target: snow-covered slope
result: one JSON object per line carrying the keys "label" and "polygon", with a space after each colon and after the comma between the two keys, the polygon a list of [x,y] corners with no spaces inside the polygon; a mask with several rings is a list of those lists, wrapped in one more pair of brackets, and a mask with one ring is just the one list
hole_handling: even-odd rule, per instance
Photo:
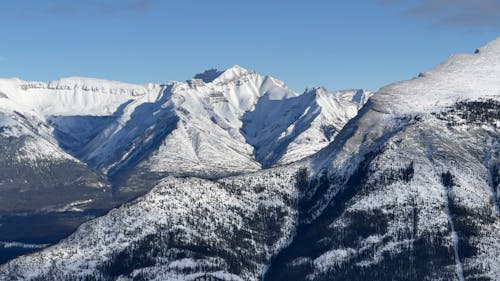
{"label": "snow-covered slope", "polygon": [[335,134],[356,112],[371,93],[363,91],[352,91],[328,93],[321,88],[299,95],[288,89],[284,83],[274,78],[235,66],[225,71],[213,70],[197,75],[198,79],[161,85],[150,84],[139,85],[85,78],[68,78],[48,83],[27,82],[16,79],[5,79],[0,81],[0,91],[5,97],[0,102],[6,108],[22,112],[28,111],[36,113],[45,124],[54,129],[53,134],[62,149],[92,167],[113,178],[121,178],[123,173],[135,175],[153,174],[157,178],[170,174],[216,177],[258,170],[262,166],[288,163],[305,157],[317,151],[330,142]]}
{"label": "snow-covered slope", "polygon": [[0,90],[5,96],[9,100],[19,106],[33,110],[43,116],[79,116],[83,115],[102,116],[111,115],[117,110],[119,106],[131,99],[137,99],[141,97],[145,97],[147,101],[154,100],[158,94],[159,86],[154,84],[142,85],[135,85],[118,82],[88,78],[72,77],[58,80],[47,83],[43,82],[31,82],[18,79],[0,79]]}
{"label": "snow-covered slope", "polygon": [[[61,220],[64,211],[114,207],[113,202],[109,197],[108,186],[105,178],[92,170],[85,164],[68,154],[60,148],[57,141],[52,135],[52,129],[45,123],[43,118],[34,112],[27,110],[21,113],[22,108],[16,107],[17,110],[12,110],[7,99],[0,102],[0,137],[0,264],[18,255],[36,250],[38,248],[29,244],[40,244],[53,243],[62,237],[61,233],[70,233],[81,223],[91,218],[87,214],[71,215]],[[54,215],[43,215],[50,213]]]}
{"label": "snow-covered slope", "polygon": [[375,94],[356,117],[347,124],[331,145],[317,154],[312,162],[315,171],[326,184],[318,186],[313,184],[305,198],[304,223],[290,247],[283,251],[272,265],[266,277],[269,280],[500,280],[500,215],[498,211],[499,166],[498,151],[500,136],[500,38],[479,50],[477,54],[453,56],[446,62],[417,78],[385,87]]}
{"label": "snow-covered slope", "polygon": [[[306,157],[327,145],[338,131],[366,100],[370,93],[366,91],[316,94],[311,92],[300,95],[293,92],[280,80],[235,66],[224,71],[212,70],[204,72],[185,82],[169,82],[162,85],[152,84],[138,85],[88,78],[71,77],[47,83],[23,81],[18,79],[0,79],[0,141],[2,145],[0,160],[0,211],[6,215],[0,218],[0,241],[32,244],[43,240],[42,244],[53,242],[80,223],[109,208],[149,191],[162,178],[170,175],[215,178],[258,170],[264,167],[287,163]],[[16,225],[24,229],[23,235],[16,235]],[[7,255],[0,246],[0,257]],[[34,221],[38,222],[38,227],[29,227]],[[20,214],[24,223],[20,226]],[[49,235],[44,229],[51,230]]]}
{"label": "snow-covered slope", "polygon": [[50,128],[35,114],[28,112],[23,113],[5,110],[0,113],[0,141],[1,145],[0,152],[0,214],[12,212],[29,211],[44,209],[58,208],[77,200],[87,199],[97,197],[107,186],[103,178],[91,170],[83,163],[63,151],[58,145],[56,140],[52,137]]}
{"label": "snow-covered slope", "polygon": [[171,178],[164,179],[149,194],[110,212],[106,216],[84,224],[72,235],[60,243],[41,252],[6,265],[0,269],[0,280],[89,280],[160,280],[200,280],[204,278],[219,280],[256,280],[262,273],[273,255],[286,245],[292,234],[297,216],[296,204],[298,194],[295,189],[295,170],[276,168],[271,172],[264,172],[216,181],[210,181],[192,178],[177,179]]}
{"label": "snow-covered slope", "polygon": [[308,89],[303,95],[294,96],[284,99],[280,96],[272,93],[266,93],[255,106],[255,110],[249,112],[244,115],[242,131],[248,142],[255,147],[255,157],[265,168],[279,163],[284,164],[299,160],[318,151],[329,143],[347,121],[356,115],[360,107],[364,104],[365,98],[369,97],[371,93],[361,90],[357,90],[337,92],[329,92],[323,88]]}
{"label": "snow-covered slope", "polygon": [[0,137],[1,147],[0,182],[1,186],[0,209],[3,214],[11,215],[17,212],[31,212],[57,210],[75,202],[93,202],[109,195],[106,177],[93,169],[79,156],[76,149],[90,139],[113,119],[113,112],[117,111],[123,103],[130,99],[147,96],[148,87],[144,87],[94,79],[70,78],[47,83],[27,82],[16,79],[0,79]]}
{"label": "snow-covered slope", "polygon": [[147,195],[113,211],[108,215],[83,225],[76,233],[59,244],[34,255],[22,257],[0,267],[0,277],[9,280],[44,280],[92,277],[98,280],[260,280],[350,280],[500,280],[500,221],[498,192],[500,173],[500,96],[500,38],[479,50],[479,54],[453,57],[446,63],[418,78],[388,86],[372,97],[355,118],[351,119],[329,145],[308,159],[292,164],[214,182],[194,179],[166,179]]}

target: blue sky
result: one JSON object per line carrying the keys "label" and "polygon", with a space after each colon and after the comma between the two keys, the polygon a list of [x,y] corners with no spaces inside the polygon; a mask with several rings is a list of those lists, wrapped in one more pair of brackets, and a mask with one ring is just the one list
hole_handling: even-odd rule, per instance
{"label": "blue sky", "polygon": [[18,77],[28,80],[51,80],[68,76],[95,77],[137,83],[185,80],[197,73],[213,67],[224,69],[236,64],[284,80],[293,90],[302,91],[308,86],[324,86],[330,89],[363,88],[375,90],[386,84],[410,78],[444,60],[452,53],[468,53],[500,35],[499,0],[338,0],[313,0],[305,1],[283,0],[256,0],[250,1],[228,0],[197,1],[191,0],[44,0],[17,0],[0,2],[0,33],[2,40],[0,47],[0,77]]}

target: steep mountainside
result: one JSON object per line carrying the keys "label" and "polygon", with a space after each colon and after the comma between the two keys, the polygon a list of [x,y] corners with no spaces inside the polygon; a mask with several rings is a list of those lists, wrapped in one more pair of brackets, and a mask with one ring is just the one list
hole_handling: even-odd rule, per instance
{"label": "steep mountainside", "polygon": [[[0,264],[20,254],[35,250],[40,245],[24,245],[53,243],[65,236],[72,231],[80,224],[103,211],[90,211],[94,214],[82,213],[76,217],[71,214],[64,217],[63,213],[78,211],[87,208],[103,208],[108,209],[113,206],[113,201],[110,196],[108,183],[104,177],[90,169],[87,165],[69,155],[60,148],[57,141],[52,137],[50,127],[45,124],[42,117],[33,112],[28,111],[22,112],[4,107],[9,101],[0,101],[2,108],[0,115],[0,246]],[[54,215],[43,215],[38,213],[52,214]]]}
{"label": "steep mountainside", "polygon": [[[51,137],[48,127],[35,115],[23,114],[14,110],[14,112],[0,112],[0,141],[2,149],[0,156],[0,170],[2,171],[0,179],[0,198],[9,200],[1,200],[0,209],[0,215],[10,211],[23,212],[41,209],[60,208],[72,200],[93,198],[98,196],[107,186],[104,180],[84,164],[67,154],[59,148],[56,141]],[[68,193],[61,195],[61,190]]]}
{"label": "steep mountainside", "polygon": [[11,109],[22,113],[28,110],[40,116],[40,122],[53,130],[53,135],[61,148],[93,169],[101,172],[114,179],[132,173],[156,173],[158,178],[171,174],[207,177],[217,177],[257,170],[264,167],[291,162],[306,157],[327,145],[342,126],[355,114],[371,93],[364,91],[349,91],[329,93],[321,88],[299,95],[288,89],[284,83],[276,79],[235,66],[223,72],[211,71],[195,76],[202,78],[181,82],[171,82],[165,85],[136,85],[86,78],[68,78],[48,83],[29,82],[13,79],[0,81],[0,89],[4,97],[0,102],[9,102]]}
{"label": "steep mountainside", "polygon": [[18,254],[19,247],[13,246],[8,249],[1,245],[43,244],[52,243],[70,233],[78,224],[148,191],[166,176],[195,176],[205,178],[217,178],[258,170],[264,167],[287,163],[309,156],[328,144],[340,129],[357,111],[371,94],[362,90],[356,91],[328,92],[319,88],[300,95],[287,88],[285,84],[277,79],[235,66],[225,71],[207,71],[186,82],[172,82],[162,85],[150,84],[140,85],[86,78],[67,78],[47,83],[7,79],[0,80],[0,206],[0,263]]}
{"label": "steep mountainside", "polygon": [[8,264],[0,270],[0,279],[19,280],[175,280],[201,280],[205,278],[219,280],[257,280],[274,254],[286,245],[294,227],[297,216],[296,204],[298,194],[293,187],[296,178],[292,169],[275,168],[272,172],[258,173],[213,182],[205,180],[190,178],[181,179],[167,178],[145,196],[112,211],[106,216],[82,225],[76,233],[57,245],[41,253],[30,256],[18,264]]}
{"label": "steep mountainside", "polygon": [[498,187],[499,170],[498,151],[500,136],[500,40],[496,40],[479,50],[477,54],[453,56],[446,62],[415,79],[383,88],[370,100],[357,117],[347,125],[328,148],[320,152],[312,162],[315,170],[321,175],[319,180],[328,183],[317,187],[313,178],[310,191],[303,200],[302,220],[307,223],[299,227],[293,243],[274,260],[265,280],[500,280],[500,238],[499,234],[500,225]]}
{"label": "steep mountainside", "polygon": [[22,257],[0,267],[0,277],[9,280],[50,280],[63,278],[82,280],[276,280],[500,280],[500,215],[499,211],[500,143],[500,38],[482,48],[474,55],[453,56],[446,62],[417,78],[385,87],[372,97],[355,118],[351,119],[328,146],[309,158],[294,164],[216,181],[193,179],[166,179],[145,196],[115,210],[105,216],[82,225],[77,232],[57,245],[33,255]]}

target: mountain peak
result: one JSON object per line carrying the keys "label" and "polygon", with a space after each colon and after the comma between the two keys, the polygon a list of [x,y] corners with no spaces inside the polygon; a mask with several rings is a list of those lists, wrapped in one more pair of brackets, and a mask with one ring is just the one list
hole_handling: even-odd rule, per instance
{"label": "mountain peak", "polygon": [[238,65],[235,65],[231,67],[222,72],[217,78],[212,81],[217,81],[221,82],[222,81],[229,81],[234,80],[238,78],[247,74],[254,73],[256,72],[252,71],[251,71],[244,68]]}
{"label": "mountain peak", "polygon": [[244,68],[239,65],[236,64],[231,67],[225,70],[228,71],[244,72],[248,72],[249,70]]}
{"label": "mountain peak", "polygon": [[484,46],[479,49],[479,53],[484,52],[489,52],[500,53],[500,37],[499,37],[494,40],[488,43]]}
{"label": "mountain peak", "polygon": [[375,98],[376,104],[380,105],[379,110],[388,110],[392,112],[425,112],[449,106],[459,100],[475,99],[496,96],[499,94],[500,82],[497,77],[500,77],[500,38],[499,38],[476,50],[475,54],[459,54],[453,55],[443,62],[432,69],[425,72],[417,78],[392,84],[384,87],[380,89]]}
{"label": "mountain peak", "polygon": [[304,94],[319,94],[326,93],[329,91],[324,87],[307,87],[304,92]]}
{"label": "mountain peak", "polygon": [[246,69],[238,65],[234,65],[227,69],[222,71],[216,68],[209,69],[201,73],[196,74],[193,78],[202,80],[205,83],[210,83],[216,81],[216,82],[229,81],[236,79],[249,73],[254,73],[254,72]]}

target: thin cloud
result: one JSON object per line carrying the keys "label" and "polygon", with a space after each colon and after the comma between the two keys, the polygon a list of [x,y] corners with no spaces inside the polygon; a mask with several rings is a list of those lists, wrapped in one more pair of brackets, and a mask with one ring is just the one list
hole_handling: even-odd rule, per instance
{"label": "thin cloud", "polygon": [[402,6],[404,15],[408,15],[425,18],[437,24],[450,26],[473,27],[486,27],[491,28],[500,27],[500,1],[496,0],[408,0],[404,1],[386,0],[382,0],[380,3],[387,6]]}
{"label": "thin cloud", "polygon": [[53,4],[46,9],[46,12],[51,15],[58,15],[62,16],[67,15],[71,15],[79,13],[89,13],[103,15],[109,15],[129,13],[131,14],[142,15],[151,11],[153,7],[153,0],[132,0],[110,1],[84,1],[74,1],[60,0],[58,1],[52,1]]}

